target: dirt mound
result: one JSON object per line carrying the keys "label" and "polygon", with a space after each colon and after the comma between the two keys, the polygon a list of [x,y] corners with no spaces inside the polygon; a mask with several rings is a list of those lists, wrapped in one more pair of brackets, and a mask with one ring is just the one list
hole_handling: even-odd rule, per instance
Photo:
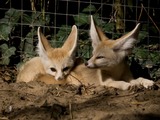
{"label": "dirt mound", "polygon": [[[151,120],[149,119],[160,120],[160,91],[159,87],[157,89],[153,90],[138,89],[135,91],[122,91],[111,88],[108,88],[97,86],[96,87],[91,85],[86,87],[85,86],[79,87],[80,88],[70,85],[47,85],[43,83],[37,82],[31,82],[27,84],[25,83],[11,83],[9,84],[1,80],[0,87],[0,120],[71,120],[69,119],[78,120],[137,120]],[[159,84],[157,82],[157,87]]]}

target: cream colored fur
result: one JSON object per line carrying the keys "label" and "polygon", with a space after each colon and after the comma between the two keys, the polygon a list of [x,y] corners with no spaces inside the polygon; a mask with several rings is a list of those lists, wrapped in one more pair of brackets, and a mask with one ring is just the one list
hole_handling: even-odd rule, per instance
{"label": "cream colored fur", "polygon": [[[90,34],[92,42],[93,52],[93,56],[88,60],[86,64],[83,63],[78,60],[74,61],[75,63],[71,70],[63,79],[59,80],[60,79],[55,79],[54,75],[47,73],[45,67],[42,67],[45,65],[43,60],[41,61],[40,57],[36,58],[33,58],[32,60],[25,64],[20,73],[24,73],[19,75],[20,77],[24,79],[22,81],[28,82],[27,77],[28,76],[33,72],[37,70],[38,69],[33,67],[36,61],[38,65],[39,63],[40,69],[32,76],[34,76],[34,80],[38,80],[46,83],[47,84],[63,84],[68,83],[66,84],[85,85],[91,84],[98,85],[103,85],[107,87],[112,87],[124,90],[127,90],[129,87],[142,85],[146,88],[153,86],[154,82],[150,80],[143,78],[139,78],[135,80],[133,78],[126,60],[125,59],[126,56],[128,56],[133,48],[138,36],[140,25],[141,24],[137,24],[137,25],[132,31],[127,34],[116,40],[111,40],[105,36],[101,29],[94,24],[93,18],[91,15],[91,23]],[[49,54],[45,54],[45,50],[42,49],[42,56],[44,56],[44,59],[47,58],[46,60],[52,60],[50,61],[59,60],[56,64],[61,66],[61,63],[66,63],[65,59],[61,59],[63,58],[61,53],[62,51],[57,52],[52,56],[48,53]],[[43,45],[42,46],[46,49],[51,49],[48,43]],[[65,49],[65,51],[69,51],[66,45]],[[48,40],[44,39],[43,42],[47,41]],[[69,47],[70,47],[74,44],[70,44]],[[75,40],[77,39],[72,39]]]}
{"label": "cream colored fur", "polygon": [[141,77],[135,80],[133,78],[126,60],[125,61],[125,57],[129,55],[134,46],[135,42],[137,41],[140,27],[140,24],[137,24],[135,28],[130,32],[120,38],[116,40],[112,40],[106,37],[100,28],[95,25],[94,22],[92,15],[91,18],[91,23],[90,34],[92,42],[93,51],[93,55],[87,63],[87,67],[94,69],[99,69],[101,74],[105,74],[100,81],[101,85],[106,85],[104,86],[119,88],[125,90],[129,88],[129,87],[142,85],[143,86],[146,88],[153,86],[154,82],[152,81]]}
{"label": "cream colored fur", "polygon": [[77,33],[78,35],[77,27],[74,25],[70,34],[65,42],[61,48],[55,48],[51,47],[48,41],[45,36],[41,33],[40,28],[39,26],[38,31],[38,41],[38,50],[39,57],[35,57],[31,59],[31,60],[27,62],[21,67],[17,77],[17,82],[27,82],[31,81],[36,80],[39,75],[42,74],[48,74],[54,76],[56,80],[60,80],[65,78],[69,73],[72,68],[73,66],[74,68],[75,60],[75,55],[77,44]]}
{"label": "cream colored fur", "polygon": [[[96,26],[95,25],[92,16],[91,17],[91,23],[90,34],[92,42],[93,50],[93,55],[90,59],[86,64],[86,66],[83,64],[77,65],[71,72],[64,81],[59,82],[58,84],[61,84],[66,83],[79,85],[83,84],[87,85],[90,84],[99,85],[103,85],[108,87],[112,87],[124,90],[127,90],[129,87],[142,85],[146,88],[153,86],[154,82],[150,80],[141,77],[135,80],[133,78],[126,60],[125,61],[125,57],[129,55],[134,46],[134,45],[137,40],[139,32],[140,24],[137,24],[137,25],[132,31],[127,34],[116,40],[111,40],[105,36],[101,29]],[[48,75],[48,79],[44,78],[46,77],[45,75],[42,77],[40,77],[40,80],[45,82],[49,84],[55,84],[55,82],[51,76],[49,77]]]}

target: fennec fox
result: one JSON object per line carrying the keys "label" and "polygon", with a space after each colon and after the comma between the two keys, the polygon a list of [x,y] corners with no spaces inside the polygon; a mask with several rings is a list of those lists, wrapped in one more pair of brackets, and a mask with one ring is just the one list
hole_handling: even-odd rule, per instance
{"label": "fennec fox", "polygon": [[127,34],[116,40],[111,40],[105,36],[101,29],[94,24],[93,18],[91,15],[91,21],[90,34],[92,42],[93,51],[93,55],[88,62],[85,63],[85,66],[83,63],[75,66],[65,80],[59,81],[55,81],[53,76],[49,75],[42,75],[37,79],[44,82],[48,84],[54,84],[59,83],[57,84],[62,84],[66,83],[79,85],[82,84],[89,85],[87,84],[102,85],[109,87],[112,87],[124,90],[127,90],[129,87],[142,85],[146,88],[153,86],[154,82],[150,80],[143,78],[139,78],[135,80],[133,78],[128,66],[127,61],[125,61],[126,56],[130,53],[133,48],[134,44],[136,41],[139,33],[140,25],[141,24],[137,24],[137,25],[132,31]]}
{"label": "fennec fox", "polygon": [[106,37],[105,35],[100,28],[95,25],[94,22],[93,18],[91,15],[91,19],[90,36],[92,41],[93,53],[92,52],[93,56],[87,61],[86,66],[90,68],[94,68],[99,69],[102,76],[101,75],[101,80],[100,80],[102,85],[111,86],[117,88],[128,89],[129,86],[133,86],[142,85],[146,88],[147,88],[153,85],[154,83],[153,81],[143,78],[141,78],[141,77],[135,80],[134,81],[126,60],[125,59],[128,54],[129,56],[129,54],[133,48],[134,44],[136,41],[138,37],[140,27],[140,23],[130,32],[120,38],[116,40],[112,40]]}
{"label": "fennec fox", "polygon": [[35,57],[33,58],[29,61],[24,64],[21,68],[17,77],[17,82],[27,82],[31,81],[36,80],[39,75],[42,74],[48,74],[54,76],[55,76],[55,80],[59,80],[63,79],[68,75],[70,71],[73,67],[75,62],[75,55],[77,44],[77,27],[74,25],[72,28],[71,32],[67,39],[61,48],[55,48],[51,47],[48,41],[45,36],[41,33],[40,26],[38,29],[38,45],[37,45],[39,57]]}

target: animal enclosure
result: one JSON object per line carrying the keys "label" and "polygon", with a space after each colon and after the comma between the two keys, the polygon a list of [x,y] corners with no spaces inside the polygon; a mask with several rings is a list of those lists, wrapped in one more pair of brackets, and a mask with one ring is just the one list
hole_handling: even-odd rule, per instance
{"label": "animal enclosure", "polygon": [[[0,99],[0,120],[118,120],[160,120],[160,57],[160,19],[159,15],[160,11],[160,0],[150,1],[152,0],[0,0]],[[15,82],[17,75],[17,70],[20,65],[31,58],[37,55],[36,48],[38,40],[37,35],[37,29],[40,25],[43,32],[53,47],[58,47],[63,44],[71,30],[72,25],[76,25],[78,28],[78,50],[76,55],[82,57],[87,61],[92,55],[92,48],[89,34],[90,24],[90,15],[93,15],[96,24],[101,27],[106,35],[111,39],[117,39],[134,28],[139,21],[141,25],[139,37],[131,55],[127,58],[131,68],[135,77],[141,76],[155,81],[155,85],[151,89],[147,89],[139,87],[124,91],[112,88],[107,88],[103,86],[89,85],[87,86],[83,85],[79,87],[72,85],[48,85],[39,81],[34,81],[27,83],[19,82]]]}
{"label": "animal enclosure", "polygon": [[87,59],[91,56],[91,51],[92,49],[89,38],[90,39],[88,31],[90,27],[90,15],[93,15],[97,25],[101,27],[109,38],[114,39],[119,38],[123,34],[130,31],[135,27],[136,23],[141,22],[141,29],[137,43],[133,51],[133,53],[129,58],[130,63],[134,70],[135,65],[137,70],[142,69],[149,75],[146,76],[156,80],[160,77],[160,69],[158,68],[160,64],[160,56],[159,52],[160,46],[160,21],[159,14],[160,10],[159,5],[160,5],[160,1],[156,0],[153,2],[150,0],[84,0],[6,0],[0,0],[0,50],[1,48],[0,55],[1,59],[0,64],[5,65],[18,65],[23,62],[36,55],[37,35],[37,27],[41,26],[43,28],[43,32],[52,45],[57,47],[61,45],[66,38],[70,31],[73,24],[77,25],[79,32],[79,46],[78,50],[77,55]]}

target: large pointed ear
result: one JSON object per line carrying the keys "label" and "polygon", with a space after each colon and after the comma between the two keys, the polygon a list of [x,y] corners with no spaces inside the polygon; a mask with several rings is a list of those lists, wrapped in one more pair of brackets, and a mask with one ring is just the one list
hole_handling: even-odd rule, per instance
{"label": "large pointed ear", "polygon": [[47,53],[46,53],[51,47],[48,41],[41,31],[40,27],[39,26],[37,31],[38,37],[38,42],[37,49],[38,47],[37,51],[40,57],[47,57]]}
{"label": "large pointed ear", "polygon": [[95,48],[100,42],[104,40],[108,40],[110,38],[107,38],[101,29],[97,26],[96,27],[92,14],[91,16],[91,21],[90,25],[91,23],[90,28],[90,35],[92,42],[92,47]]}
{"label": "large pointed ear", "polygon": [[130,32],[120,38],[116,40],[114,45],[113,46],[113,50],[117,51],[121,51],[130,52],[130,51],[134,46],[134,45],[137,41],[140,28],[140,23],[138,23],[134,29]]}
{"label": "large pointed ear", "polygon": [[70,56],[74,55],[74,54],[76,51],[78,39],[77,40],[78,32],[76,25],[74,25],[73,24],[72,29],[67,39],[63,45],[62,48],[66,50],[67,51],[69,51],[69,55],[72,55]]}

